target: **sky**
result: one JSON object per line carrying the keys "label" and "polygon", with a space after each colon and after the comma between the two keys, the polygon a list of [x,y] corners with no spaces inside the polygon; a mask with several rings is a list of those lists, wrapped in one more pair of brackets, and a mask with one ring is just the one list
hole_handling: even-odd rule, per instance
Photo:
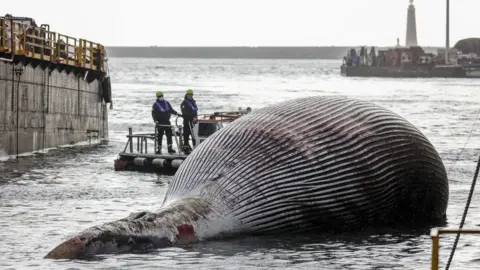
{"label": "sky", "polygon": [[[355,46],[359,45],[374,46],[394,46],[398,37],[401,45],[405,45],[407,10],[410,0],[240,0],[98,0],[66,1],[30,0],[16,1],[3,1],[2,10],[9,14],[34,18],[37,24],[49,24],[52,31],[75,37],[82,38],[108,46]],[[417,38],[420,46],[445,46],[445,30],[446,0],[414,0],[416,10]],[[480,37],[480,23],[478,19],[480,8],[480,0],[450,0],[450,46],[460,39],[471,37]]]}

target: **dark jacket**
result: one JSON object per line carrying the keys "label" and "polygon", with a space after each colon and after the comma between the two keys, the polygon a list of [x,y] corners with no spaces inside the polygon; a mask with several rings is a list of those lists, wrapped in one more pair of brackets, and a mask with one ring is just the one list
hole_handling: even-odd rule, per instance
{"label": "dark jacket", "polygon": [[152,107],[152,117],[154,121],[158,121],[161,124],[170,124],[170,120],[171,114],[178,115],[178,114],[167,100],[156,100]]}
{"label": "dark jacket", "polygon": [[192,98],[193,99],[188,99],[185,94],[185,96],[184,100],[181,104],[181,109],[183,117],[185,121],[190,121],[195,117],[198,115],[198,106],[196,105],[196,101]]}

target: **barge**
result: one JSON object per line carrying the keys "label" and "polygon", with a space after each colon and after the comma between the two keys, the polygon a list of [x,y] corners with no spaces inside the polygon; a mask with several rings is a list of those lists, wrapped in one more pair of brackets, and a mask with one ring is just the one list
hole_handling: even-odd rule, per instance
{"label": "barge", "polygon": [[436,55],[432,53],[426,53],[421,46],[402,47],[398,46],[396,48],[378,51],[378,54],[373,47],[368,51],[367,47],[361,47],[358,53],[354,48],[349,50],[343,60],[340,70],[341,75],[349,77],[378,77],[401,78],[427,78],[431,77],[454,78],[470,78],[472,73],[471,70],[456,62],[456,58],[457,52],[452,51],[447,65],[446,63],[444,55],[441,51]]}
{"label": "barge", "polygon": [[[119,153],[117,159],[114,160],[114,169],[117,171],[125,170],[130,171],[155,172],[173,176],[178,169],[190,153],[189,149],[185,147],[182,140],[183,136],[182,134],[183,126],[178,124],[178,120],[182,116],[178,116],[175,121],[175,125],[167,126],[172,129],[173,141],[178,151],[172,154],[156,154],[157,144],[157,127],[152,127],[154,133],[140,133],[134,134],[131,126],[127,136],[127,141],[123,151]],[[192,131],[193,142],[193,151],[205,140],[210,136],[230,123],[251,111],[250,107],[243,109],[239,108],[237,111],[221,112],[216,112],[212,114],[198,115],[198,123],[190,127]],[[163,142],[162,145],[167,145]]]}
{"label": "barge", "polygon": [[101,141],[108,138],[108,115],[107,104],[112,102],[110,77],[108,73],[108,65],[104,46],[86,39],[73,37],[53,31],[48,24],[37,25],[34,19],[26,17],[16,17],[8,14],[0,19],[0,156],[9,156],[51,148],[83,142]]}

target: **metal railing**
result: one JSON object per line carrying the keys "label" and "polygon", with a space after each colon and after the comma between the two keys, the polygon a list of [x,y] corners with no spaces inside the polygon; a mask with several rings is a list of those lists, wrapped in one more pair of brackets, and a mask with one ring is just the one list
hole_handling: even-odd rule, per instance
{"label": "metal railing", "polygon": [[[126,137],[128,138],[127,142],[122,153],[127,153],[127,149],[129,149],[129,153],[145,154],[149,154],[148,149],[148,142],[149,140],[153,142],[152,153],[153,155],[156,151],[158,146],[158,131],[157,127],[171,128],[172,132],[172,139],[175,143],[177,147],[179,154],[186,154],[183,147],[182,134],[182,126],[164,125],[156,125],[154,129],[154,133],[139,133],[133,134],[132,128],[129,126],[129,133]],[[166,135],[165,133],[162,140],[166,140]],[[133,149],[136,143],[136,151]],[[137,139],[135,144],[134,139]]]}
{"label": "metal railing", "polygon": [[432,239],[432,254],[431,269],[434,270],[438,270],[439,268],[439,259],[440,239],[440,235],[445,234],[458,234],[456,233],[465,234],[480,234],[480,228],[476,229],[469,229],[447,228],[434,228],[432,229],[431,230],[430,235]]}
{"label": "metal railing", "polygon": [[89,41],[85,39],[78,39],[62,34],[50,31],[48,26],[37,27],[16,22],[5,17],[0,19],[0,53],[6,53],[14,55],[19,55],[73,66],[85,68],[105,72],[104,62],[105,64],[105,49],[103,45]]}

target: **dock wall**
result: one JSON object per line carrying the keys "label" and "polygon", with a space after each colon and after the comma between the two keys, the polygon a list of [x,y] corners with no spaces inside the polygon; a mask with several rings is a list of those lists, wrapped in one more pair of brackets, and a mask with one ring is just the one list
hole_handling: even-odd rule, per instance
{"label": "dock wall", "polygon": [[85,80],[85,72],[81,70],[56,68],[55,64],[44,65],[32,62],[9,62],[0,60],[0,156],[20,154],[27,152],[37,151],[48,148],[95,139],[106,139],[108,135],[108,113],[106,104],[102,98],[102,88],[99,78]]}

